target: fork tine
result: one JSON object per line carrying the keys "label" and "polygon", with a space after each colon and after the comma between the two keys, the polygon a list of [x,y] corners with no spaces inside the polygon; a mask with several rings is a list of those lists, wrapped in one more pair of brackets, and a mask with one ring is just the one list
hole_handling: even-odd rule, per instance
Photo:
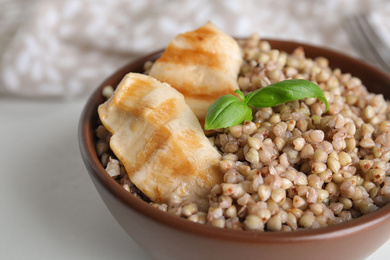
{"label": "fork tine", "polygon": [[366,15],[364,14],[359,14],[356,16],[356,20],[358,24],[361,28],[364,35],[367,41],[371,46],[375,52],[378,61],[382,66],[384,68],[388,71],[390,71],[390,49],[385,45],[380,37],[372,26],[368,20]]}
{"label": "fork tine", "polygon": [[358,26],[357,18],[354,16],[348,16],[343,19],[343,23],[342,24],[344,29],[354,48],[370,62],[376,65],[376,66],[380,66],[382,65],[377,62],[377,58],[375,53],[373,49],[366,40],[363,35],[360,26]]}

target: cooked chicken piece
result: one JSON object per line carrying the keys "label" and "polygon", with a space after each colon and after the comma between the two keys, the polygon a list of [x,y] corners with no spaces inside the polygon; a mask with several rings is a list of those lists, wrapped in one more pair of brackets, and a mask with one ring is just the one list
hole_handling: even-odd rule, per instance
{"label": "cooked chicken piece", "polygon": [[98,108],[99,116],[104,126],[113,134],[110,141],[111,148],[114,153],[123,164],[132,182],[147,196],[153,201],[159,203],[179,203],[183,201],[195,202],[201,206],[207,205],[207,194],[214,185],[222,182],[222,175],[219,170],[218,163],[221,156],[211,144],[204,134],[198,120],[185,101],[183,95],[169,85],[146,75],[134,73],[128,73],[120,83],[113,96]]}
{"label": "cooked chicken piece", "polygon": [[237,79],[242,61],[242,55],[241,50],[237,42],[230,36],[226,34],[209,22],[196,30],[177,35],[167,47],[165,51],[162,55],[153,65],[150,71],[149,75],[163,82],[167,82],[184,95],[187,103],[194,112],[203,126],[207,111],[210,105],[221,96],[227,94],[231,94],[238,88]]}

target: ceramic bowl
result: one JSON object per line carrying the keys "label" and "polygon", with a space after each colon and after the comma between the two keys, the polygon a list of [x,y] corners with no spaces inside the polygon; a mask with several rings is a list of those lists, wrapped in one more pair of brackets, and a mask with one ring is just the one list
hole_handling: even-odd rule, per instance
{"label": "ceramic bowl", "polygon": [[[197,260],[278,259],[317,259],[364,259],[372,253],[390,238],[390,204],[375,212],[346,223],[314,230],[305,230],[286,233],[276,232],[253,232],[215,228],[211,226],[194,223],[161,211],[128,193],[107,174],[99,161],[94,147],[95,141],[94,131],[98,122],[97,108],[104,100],[101,94],[102,88],[107,85],[116,86],[127,72],[142,72],[144,62],[148,60],[155,60],[161,55],[161,50],[132,62],[120,69],[102,83],[91,96],[86,104],[81,116],[79,128],[79,139],[81,154],[90,176],[98,192],[109,210],[123,228],[139,245],[156,259],[163,260]],[[290,53],[298,46],[302,46],[307,57],[315,57],[322,56],[328,58],[332,68],[338,68],[360,78],[371,92],[381,93],[390,100],[390,76],[383,72],[361,61],[331,50],[300,43],[276,40],[269,40],[273,48],[283,50]]]}

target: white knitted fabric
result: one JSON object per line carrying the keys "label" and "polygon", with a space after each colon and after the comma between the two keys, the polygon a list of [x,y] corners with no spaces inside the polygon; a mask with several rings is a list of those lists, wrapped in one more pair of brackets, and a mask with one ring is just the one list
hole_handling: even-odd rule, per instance
{"label": "white knitted fabric", "polygon": [[[157,0],[65,0],[45,1],[41,0],[28,14],[23,13],[25,18],[10,42],[4,42],[0,49],[0,93],[34,97],[74,97],[89,94],[101,82],[115,70],[133,59],[147,53],[163,48],[176,34],[195,29],[208,21],[212,22],[227,33],[234,36],[247,36],[257,31],[261,37],[295,40],[328,47],[354,55],[354,52],[340,24],[344,16],[362,10],[376,10],[388,1],[384,0],[296,0],[292,1],[264,0],[183,0],[179,1]],[[0,12],[0,22],[7,25],[3,20],[11,18]],[[378,17],[374,20],[379,23],[389,23],[389,18],[382,22]],[[14,5],[18,0],[7,0]],[[4,13],[6,9],[4,4],[2,9]]]}

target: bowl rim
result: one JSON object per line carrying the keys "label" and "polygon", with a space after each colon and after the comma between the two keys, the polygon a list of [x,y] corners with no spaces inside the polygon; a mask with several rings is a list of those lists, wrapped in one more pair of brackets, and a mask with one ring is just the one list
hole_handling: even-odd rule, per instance
{"label": "bowl rim", "polygon": [[[144,201],[136,197],[132,196],[126,191],[113,179],[108,175],[99,160],[95,151],[92,123],[93,118],[97,119],[97,107],[101,102],[98,101],[101,96],[101,90],[112,78],[122,76],[129,72],[129,67],[142,67],[144,61],[153,60],[159,56],[163,50],[158,50],[128,63],[104,80],[88,99],[81,114],[78,130],[79,146],[83,161],[90,174],[112,195],[122,203],[136,211],[136,212],[153,221],[177,230],[178,231],[221,240],[232,240],[243,243],[295,243],[306,242],[316,240],[325,240],[331,238],[351,236],[354,234],[381,224],[390,220],[390,203],[374,212],[344,223],[317,229],[302,230],[298,230],[290,232],[254,232],[242,230],[223,229],[204,224],[194,223],[183,218],[166,213],[150,205]],[[295,48],[301,46],[305,49],[305,53],[309,48],[315,52],[322,53],[324,57],[333,57],[355,63],[364,70],[383,78],[390,85],[390,76],[383,71],[363,61],[358,59],[328,48],[301,42],[266,38],[265,40],[269,41],[271,45],[290,45]],[[331,66],[333,60],[329,59]]]}

